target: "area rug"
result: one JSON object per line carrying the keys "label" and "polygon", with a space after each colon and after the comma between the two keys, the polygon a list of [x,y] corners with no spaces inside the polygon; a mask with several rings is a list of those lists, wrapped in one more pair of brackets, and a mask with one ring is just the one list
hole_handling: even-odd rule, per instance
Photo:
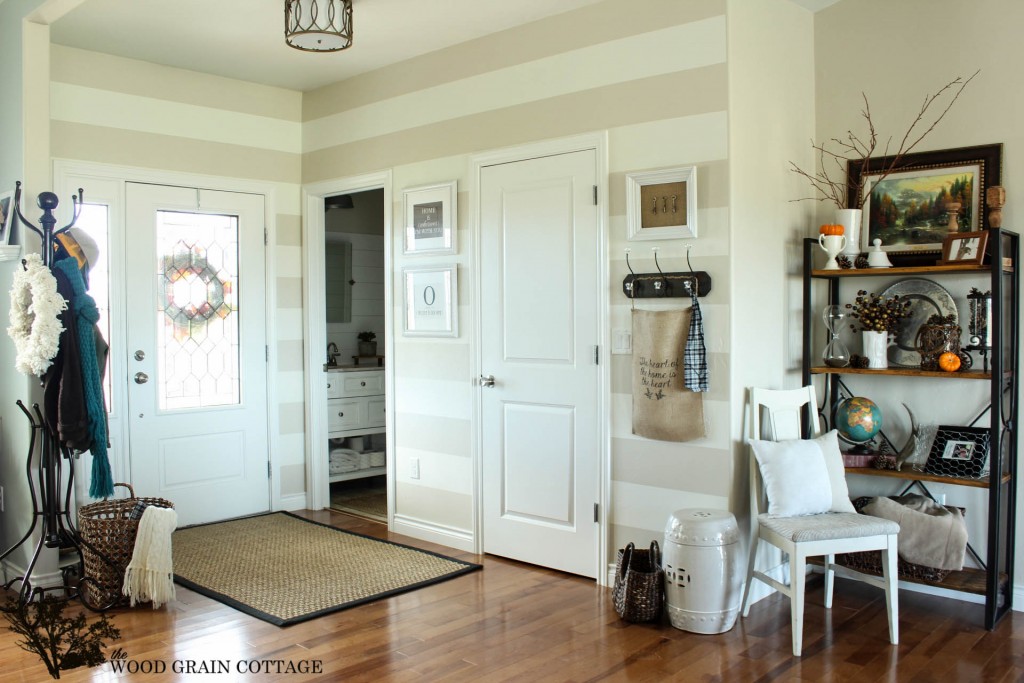
{"label": "area rug", "polygon": [[173,555],[176,583],[275,625],[286,626],[444,581],[481,568],[481,566],[419,549],[338,529],[282,512],[180,529],[173,534]]}

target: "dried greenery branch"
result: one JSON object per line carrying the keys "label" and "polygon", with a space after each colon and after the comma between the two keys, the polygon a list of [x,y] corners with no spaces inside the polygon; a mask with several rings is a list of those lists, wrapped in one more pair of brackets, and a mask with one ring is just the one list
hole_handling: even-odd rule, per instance
{"label": "dried greenery branch", "polygon": [[103,651],[104,639],[120,639],[120,632],[104,613],[89,625],[83,611],[68,617],[62,615],[69,600],[42,594],[36,601],[27,601],[11,598],[0,610],[3,616],[10,624],[9,629],[24,639],[15,642],[21,648],[39,655],[53,679],[60,679],[60,671],[84,666],[93,667],[106,661]]}
{"label": "dried greenery branch", "polygon": [[[812,140],[811,145],[817,154],[817,170],[808,172],[790,160],[790,169],[807,180],[815,191],[815,196],[800,198],[792,201],[814,200],[831,202],[838,208],[861,208],[864,200],[862,186],[864,177],[870,173],[876,184],[901,167],[905,157],[937,126],[978,72],[967,78],[957,77],[934,93],[925,97],[917,114],[903,135],[896,150],[890,154],[892,137],[887,138],[881,151],[877,133],[866,94],[862,92],[864,106],[860,114],[867,127],[867,132],[861,136],[849,129],[844,138],[834,137],[825,142],[816,143]],[[937,101],[946,96],[950,99],[940,113],[929,123],[928,112]],[[878,166],[871,166],[877,152],[885,159],[877,160]]]}

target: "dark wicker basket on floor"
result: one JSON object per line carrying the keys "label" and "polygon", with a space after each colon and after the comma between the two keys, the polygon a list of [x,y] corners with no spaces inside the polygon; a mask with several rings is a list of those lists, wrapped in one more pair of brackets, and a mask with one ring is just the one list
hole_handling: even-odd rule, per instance
{"label": "dark wicker basket on floor", "polygon": [[115,487],[126,487],[131,497],[123,499],[110,499],[82,506],[78,512],[78,522],[84,566],[84,576],[87,580],[81,582],[80,588],[83,599],[89,606],[105,608],[128,601],[121,591],[126,569],[132,557],[137,530],[144,508],[150,506],[173,508],[173,503],[161,498],[138,498],[130,484],[114,483]]}
{"label": "dark wicker basket on floor", "polygon": [[618,550],[615,579],[612,594],[613,604],[617,614],[625,621],[634,622],[646,622],[658,620],[662,613],[664,598],[664,574],[661,564],[661,553],[657,541],[653,541],[649,550],[636,549],[633,543],[629,543],[624,550]]}
{"label": "dark wicker basket on floor", "polygon": [[[862,572],[875,574],[880,576],[882,572],[881,551],[864,551],[864,552],[836,554],[836,563]],[[945,570],[911,563],[898,558],[897,567],[897,574],[899,578],[925,581],[930,582],[940,582],[950,574],[952,570]],[[853,501],[854,506],[858,513],[862,513],[862,509],[871,501],[873,497],[860,497]],[[959,508],[963,514],[967,513],[964,508]]]}

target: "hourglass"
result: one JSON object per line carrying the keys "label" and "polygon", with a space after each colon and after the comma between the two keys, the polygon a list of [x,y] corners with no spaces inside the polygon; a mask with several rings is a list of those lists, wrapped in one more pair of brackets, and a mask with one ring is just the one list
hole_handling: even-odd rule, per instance
{"label": "hourglass", "polygon": [[848,315],[840,305],[829,305],[824,308],[822,317],[825,325],[831,337],[826,345],[822,355],[825,365],[832,368],[847,367],[850,363],[850,353],[847,347],[839,338],[839,333],[843,321],[847,319]]}

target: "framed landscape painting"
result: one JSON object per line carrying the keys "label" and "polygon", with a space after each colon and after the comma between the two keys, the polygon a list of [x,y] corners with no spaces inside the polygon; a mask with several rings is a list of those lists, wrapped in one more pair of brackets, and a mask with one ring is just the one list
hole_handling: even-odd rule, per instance
{"label": "framed landscape painting", "polygon": [[988,228],[985,194],[986,187],[1000,183],[1001,144],[906,154],[897,169],[882,179],[880,170],[891,164],[892,157],[869,159],[866,172],[855,162],[850,162],[850,182],[853,187],[860,186],[863,203],[863,220],[860,249],[866,251],[880,238],[882,250],[892,253],[913,254],[923,252],[940,253],[947,235],[958,232],[975,232]]}

